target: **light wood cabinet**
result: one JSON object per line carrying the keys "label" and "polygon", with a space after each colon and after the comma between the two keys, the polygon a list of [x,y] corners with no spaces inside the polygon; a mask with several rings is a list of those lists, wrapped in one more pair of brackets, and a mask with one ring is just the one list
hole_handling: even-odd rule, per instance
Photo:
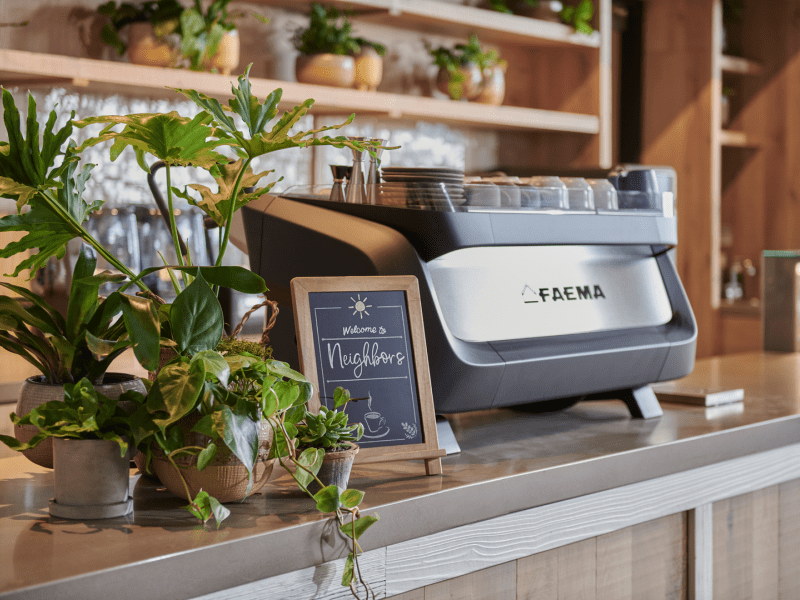
{"label": "light wood cabinet", "polygon": [[[597,32],[590,36],[580,34],[565,25],[432,0],[357,0],[333,3],[355,11],[354,20],[384,24],[417,35],[429,32],[466,38],[472,31],[477,33],[482,41],[499,47],[502,56],[509,61],[506,102],[502,107],[407,95],[315,86],[260,78],[252,79],[254,93],[262,97],[279,86],[283,89],[283,108],[291,107],[308,98],[316,98],[313,114],[317,116],[354,113],[392,119],[408,119],[450,124],[462,128],[487,128],[501,132],[499,158],[501,165],[516,167],[610,167],[612,159],[611,119],[611,0],[597,0]],[[175,94],[168,87],[193,88],[214,97],[229,97],[232,77],[33,52],[0,48],[0,84],[7,86],[66,86],[92,93],[122,93],[129,96],[169,97]],[[311,1],[261,0],[257,3],[303,11]],[[243,57],[240,65],[259,59],[264,57]]]}
{"label": "light wood cabinet", "polygon": [[[797,161],[800,151],[800,60],[800,2],[793,0],[744,1],[740,22],[723,26],[722,0],[649,0],[645,4],[644,100],[642,162],[674,165],[678,174],[677,212],[679,232],[678,269],[698,321],[698,356],[760,349],[759,311],[761,254],[764,249],[791,249],[800,246],[800,179]],[[724,288],[739,266],[748,261],[757,269],[755,275],[743,275],[743,296],[729,305]],[[722,91],[731,91],[731,121],[722,128]],[[728,40],[728,54],[723,53],[723,38]]]}

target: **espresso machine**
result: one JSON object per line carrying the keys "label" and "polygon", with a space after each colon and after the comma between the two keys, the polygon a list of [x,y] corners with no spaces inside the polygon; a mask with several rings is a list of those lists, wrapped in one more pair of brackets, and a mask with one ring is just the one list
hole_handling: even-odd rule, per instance
{"label": "espresso machine", "polygon": [[625,165],[598,179],[542,177],[470,180],[457,177],[440,181],[423,175],[396,177],[397,181],[373,184],[369,204],[330,200],[329,190],[294,188],[280,195],[266,195],[243,208],[241,224],[253,271],[265,278],[271,298],[279,301],[281,316],[270,335],[276,355],[296,366],[297,351],[289,287],[293,277],[414,274],[419,281],[435,408],[439,415],[518,405],[544,410],[562,408],[584,399],[614,398],[624,401],[635,418],[659,417],[661,410],[649,384],[682,377],[693,370],[697,327],[670,252],[677,244],[674,170]]}

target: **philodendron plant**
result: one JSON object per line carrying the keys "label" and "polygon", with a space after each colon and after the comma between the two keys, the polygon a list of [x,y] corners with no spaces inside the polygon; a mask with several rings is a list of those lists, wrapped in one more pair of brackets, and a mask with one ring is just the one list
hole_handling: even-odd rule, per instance
{"label": "philodendron plant", "polygon": [[[274,123],[283,91],[276,89],[262,103],[250,92],[249,67],[232,88],[233,97],[225,104],[192,90],[176,90],[199,105],[199,113],[193,119],[172,113],[87,117],[54,132],[55,112],[44,127],[41,149],[35,103],[30,97],[25,135],[21,132],[20,117],[10,93],[3,91],[4,117],[10,141],[0,147],[0,195],[15,199],[20,213],[0,220],[0,231],[25,231],[25,237],[0,251],[0,258],[30,252],[14,272],[42,267],[50,257],[63,258],[67,242],[78,237],[127,279],[118,292],[93,308],[81,301],[79,318],[66,324],[81,322],[87,345],[108,351],[106,355],[96,352],[96,361],[104,360],[122,348],[122,343],[131,344],[138,360],[148,370],[157,371],[161,348],[171,348],[176,356],[160,369],[145,401],[149,419],[137,419],[133,443],[148,454],[154,441],[171,459],[185,453],[198,454],[198,469],[207,465],[222,442],[252,471],[258,419],[268,418],[277,433],[273,456],[289,456],[304,469],[314,469],[307,456],[292,454],[295,424],[301,420],[312,385],[301,375],[279,361],[261,359],[242,353],[224,356],[216,350],[223,336],[223,316],[217,297],[220,286],[255,295],[267,290],[261,277],[243,268],[222,266],[236,210],[271,190],[276,181],[258,187],[269,171],[254,173],[250,165],[255,158],[278,150],[323,145],[354,148],[374,154],[380,143],[316,135],[351,123],[353,116],[339,125],[295,133],[290,132],[314,102],[310,99],[284,114]],[[87,165],[76,175],[80,153],[86,148],[109,140],[111,161],[131,146],[142,169],[149,173],[148,155],[165,164],[170,227],[178,263],[134,273],[88,233],[83,222],[100,204],[82,199],[92,165]],[[195,265],[191,256],[183,254],[173,214],[174,196],[182,197],[205,212],[219,227],[219,253],[214,266]],[[320,510],[341,516],[342,509],[356,512],[362,493],[341,496],[335,486],[313,496]],[[181,191],[171,185],[171,169],[176,166],[207,170],[219,185],[216,191],[194,183]],[[175,424],[192,411],[200,413],[199,431],[212,439],[204,448],[185,447]],[[166,268],[178,295],[172,304],[166,304],[146,287],[144,276]],[[219,524],[228,511],[201,491],[186,507],[205,521],[213,515]],[[106,127],[78,147],[70,138],[73,124],[80,128],[98,123]],[[125,328],[108,323],[114,334],[94,325],[120,304]],[[83,285],[89,270],[88,258],[80,259],[75,285]],[[357,554],[351,553],[347,585],[353,585]],[[356,540],[367,522],[363,521],[343,533]],[[38,317],[49,310],[37,303],[29,312]],[[135,296],[125,293],[135,285],[139,290]],[[125,312],[126,303],[137,309]]]}

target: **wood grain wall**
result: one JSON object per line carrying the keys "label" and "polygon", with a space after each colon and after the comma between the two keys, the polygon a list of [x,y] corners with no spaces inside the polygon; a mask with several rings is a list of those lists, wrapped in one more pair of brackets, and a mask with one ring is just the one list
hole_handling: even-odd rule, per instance
{"label": "wood grain wall", "polygon": [[391,600],[443,600],[447,599],[480,600],[629,600],[637,599],[660,600],[676,600],[687,598],[687,513],[679,513],[506,563],[395,596]]}

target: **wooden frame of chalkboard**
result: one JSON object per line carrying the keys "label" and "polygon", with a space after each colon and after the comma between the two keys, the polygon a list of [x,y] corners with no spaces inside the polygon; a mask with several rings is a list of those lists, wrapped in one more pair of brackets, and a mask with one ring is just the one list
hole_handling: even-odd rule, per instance
{"label": "wooden frame of chalkboard", "polygon": [[[301,371],[314,384],[315,392],[309,404],[310,410],[319,410],[321,389],[332,403],[333,386],[341,383],[344,388],[374,386],[383,391],[376,396],[374,407],[372,391],[367,392],[368,412],[363,415],[365,432],[356,461],[362,463],[417,459],[424,459],[427,475],[442,474],[441,458],[446,452],[439,448],[418,282],[415,276],[374,276],[370,277],[312,277],[296,278],[290,281]],[[347,369],[347,376],[331,375],[335,368]],[[330,372],[325,373],[324,353],[329,360]],[[379,299],[378,305],[368,304],[371,298]],[[397,419],[398,406],[406,408]],[[321,352],[323,340],[326,344],[326,353]],[[380,315],[389,316],[383,321],[377,321]],[[407,419],[394,426],[404,414]],[[390,406],[385,403],[387,396],[392,401]]]}

